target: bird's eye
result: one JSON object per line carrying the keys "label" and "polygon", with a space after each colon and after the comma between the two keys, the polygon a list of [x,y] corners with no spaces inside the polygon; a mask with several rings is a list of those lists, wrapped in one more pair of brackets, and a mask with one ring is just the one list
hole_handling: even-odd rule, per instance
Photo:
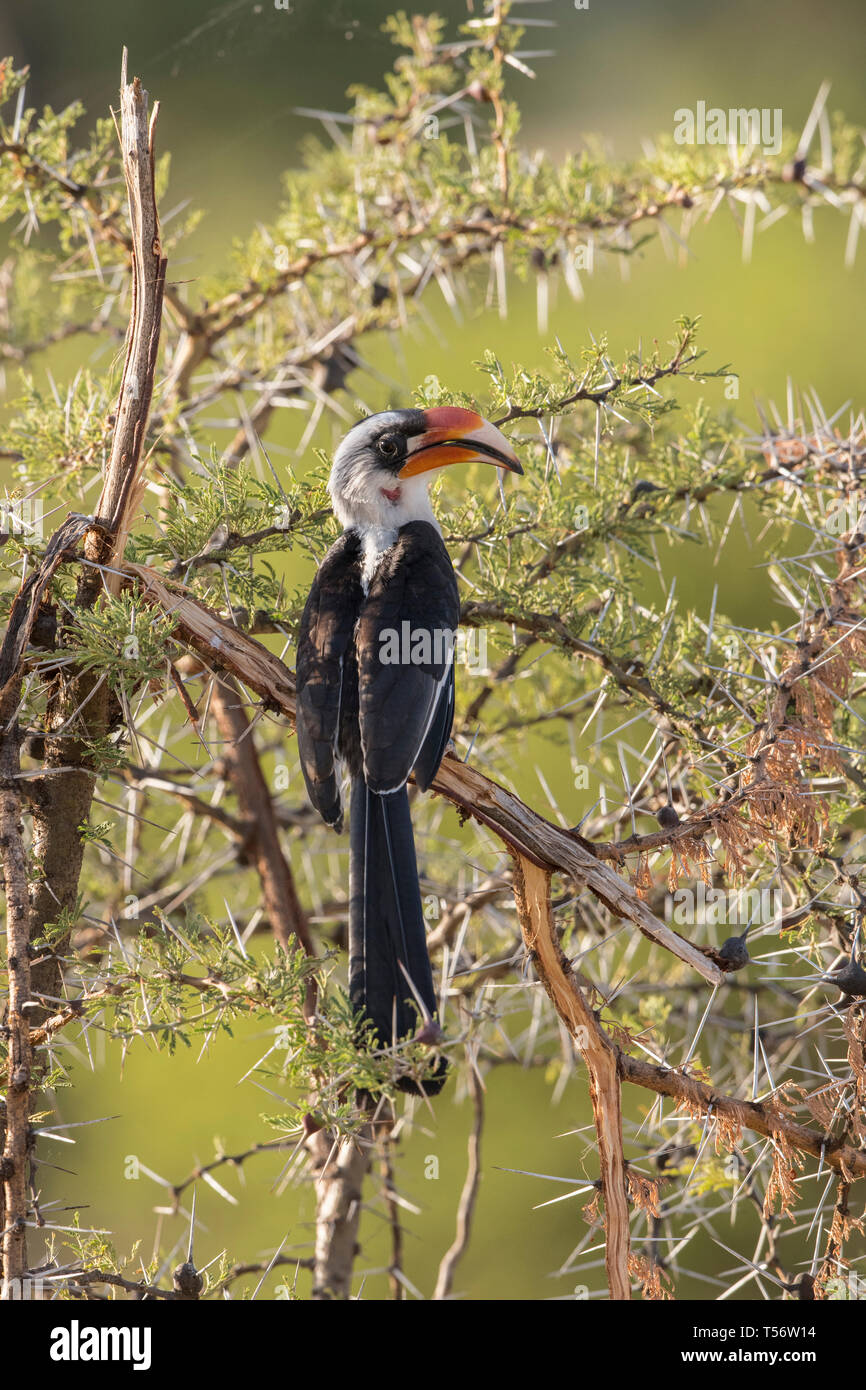
{"label": "bird's eye", "polygon": [[386,458],[394,458],[398,454],[399,448],[397,440],[392,436],[386,435],[379,439],[377,446],[379,454]]}

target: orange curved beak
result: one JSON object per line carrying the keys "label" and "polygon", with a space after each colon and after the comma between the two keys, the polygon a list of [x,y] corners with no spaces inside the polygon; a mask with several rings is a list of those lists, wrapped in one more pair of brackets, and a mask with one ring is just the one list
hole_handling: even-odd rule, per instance
{"label": "orange curved beak", "polygon": [[435,407],[424,412],[427,430],[409,442],[409,457],[397,476],[402,479],[456,463],[478,461],[489,463],[513,473],[522,475],[524,471],[510,443],[498,429],[473,411],[457,407]]}

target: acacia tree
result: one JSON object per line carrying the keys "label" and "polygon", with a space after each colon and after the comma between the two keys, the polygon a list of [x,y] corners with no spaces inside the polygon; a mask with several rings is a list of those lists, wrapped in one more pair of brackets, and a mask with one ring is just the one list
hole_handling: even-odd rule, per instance
{"label": "acacia tree", "polygon": [[[320,113],[329,136],[288,179],[274,223],[257,226],[221,280],[189,291],[171,279],[171,259],[194,219],[159,228],[167,177],[146,92],[123,71],[119,112],[82,138],[79,106],[39,114],[25,106],[26,72],[0,64],[0,208],[11,239],[0,277],[10,397],[0,441],[8,472],[3,558],[7,628],[0,658],[0,841],[7,902],[2,1238],[6,1298],[36,1274],[57,1295],[201,1299],[283,1264],[311,1269],[313,1298],[351,1294],[361,1200],[381,1201],[392,1227],[391,1293],[405,1291],[393,1140],[417,1104],[395,1089],[407,1072],[422,1079],[432,1059],[420,1042],[375,1055],[359,1047],[342,983],[346,866],[304,802],[291,744],[293,642],[312,567],[337,534],[326,497],[327,449],[309,462],[318,427],[344,428],[346,379],[387,403],[366,345],[422,324],[431,302],[506,305],[513,278],[535,280],[541,331],[557,285],[579,298],[583,255],[628,257],[656,230],[686,239],[698,218],[741,212],[749,244],[758,216],[802,215],[825,203],[849,220],[852,255],[866,195],[860,131],[828,118],[821,93],[805,130],[772,158],[753,148],[686,147],[661,139],[639,163],[620,165],[587,148],[560,162],[522,149],[512,86],[528,69],[507,2],[493,0],[454,37],[434,18],[397,16],[388,26],[401,53],[382,90],[356,89],[347,114]],[[675,1295],[682,1247],[699,1228],[716,1233],[739,1202],[757,1213],[715,1288],[773,1297],[857,1297],[853,1263],[866,1169],[861,836],[864,623],[861,514],[866,425],[795,392],[753,432],[705,404],[699,385],[733,370],[703,358],[694,321],[682,318],[669,345],[615,356],[604,339],[572,351],[552,342],[546,366],[503,364],[493,343],[475,381],[419,382],[417,403],[474,405],[508,431],[527,469],[519,492],[449,494],[446,538],[460,579],[465,647],[453,744],[415,818],[452,1085],[470,1096],[474,1118],[455,1234],[431,1295],[448,1298],[469,1240],[481,1177],[485,1074],[495,1067],[541,1066],[556,1096],[591,1096],[596,1133],[578,1136],[591,1177],[573,1199],[574,1250],[562,1269],[616,1299]],[[61,1228],[40,1198],[39,1152],[68,1045],[101,1031],[117,1049],[212,1038],[252,1012],[274,1035],[256,1071],[285,1097],[272,1137],[169,1183],[177,1209],[195,1180],[279,1148],[297,1179],[317,1175],[317,1231],[309,1251],[197,1271],[193,1254],[171,1274],[160,1255],[141,1271],[88,1232]],[[726,618],[723,577],[707,612],[676,601],[674,574],[686,557],[729,554],[736,522],[755,527],[786,621],[746,631]],[[547,787],[532,806],[515,791],[518,763],[532,764],[542,737],[570,760],[584,818],[573,827]],[[47,387],[40,356],[65,339],[108,349],[64,385]],[[275,467],[267,438],[287,408],[302,418],[295,468]],[[459,811],[463,864],[440,846],[448,804]],[[286,551],[303,556],[306,580],[293,590],[283,572]],[[605,1278],[589,1274],[602,1229]],[[628,1110],[638,1087],[647,1099],[639,1121]]]}

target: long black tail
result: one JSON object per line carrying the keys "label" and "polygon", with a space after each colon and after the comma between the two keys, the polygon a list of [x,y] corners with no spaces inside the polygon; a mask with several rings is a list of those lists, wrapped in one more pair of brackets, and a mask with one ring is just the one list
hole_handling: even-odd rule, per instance
{"label": "long black tail", "polygon": [[[379,1047],[387,1047],[422,1028],[426,1016],[435,1020],[437,1004],[427,946],[407,788],[384,796],[373,793],[361,778],[352,781],[350,804],[349,986],[351,1002],[360,1015],[373,1022]],[[424,1092],[434,1095],[445,1081],[444,1061],[433,1079],[424,1082]],[[419,1090],[410,1081],[402,1089]]]}

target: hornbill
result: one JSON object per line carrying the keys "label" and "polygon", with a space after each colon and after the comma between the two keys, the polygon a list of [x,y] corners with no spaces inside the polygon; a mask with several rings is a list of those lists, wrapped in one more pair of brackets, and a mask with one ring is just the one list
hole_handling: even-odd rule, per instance
{"label": "hornbill", "polygon": [[[513,449],[499,430],[468,409],[442,407],[385,411],[371,416],[350,429],[334,456],[328,486],[333,508],[345,531],[322,560],[305,605],[298,640],[296,723],[299,757],[310,799],[326,823],[340,832],[343,825],[341,783],[345,771],[350,781],[349,991],[356,1017],[372,1021],[375,1046],[386,1049],[411,1034],[426,1042],[438,1041],[437,1005],[429,960],[406,782],[412,773],[420,790],[429,788],[448,744],[454,711],[453,645],[459,618],[458,583],[428,496],[430,473],[460,462],[480,460],[518,474],[523,471]],[[444,1084],[444,1060],[423,1090],[432,1095]],[[414,1083],[405,1079],[403,1089],[418,1091]]]}

